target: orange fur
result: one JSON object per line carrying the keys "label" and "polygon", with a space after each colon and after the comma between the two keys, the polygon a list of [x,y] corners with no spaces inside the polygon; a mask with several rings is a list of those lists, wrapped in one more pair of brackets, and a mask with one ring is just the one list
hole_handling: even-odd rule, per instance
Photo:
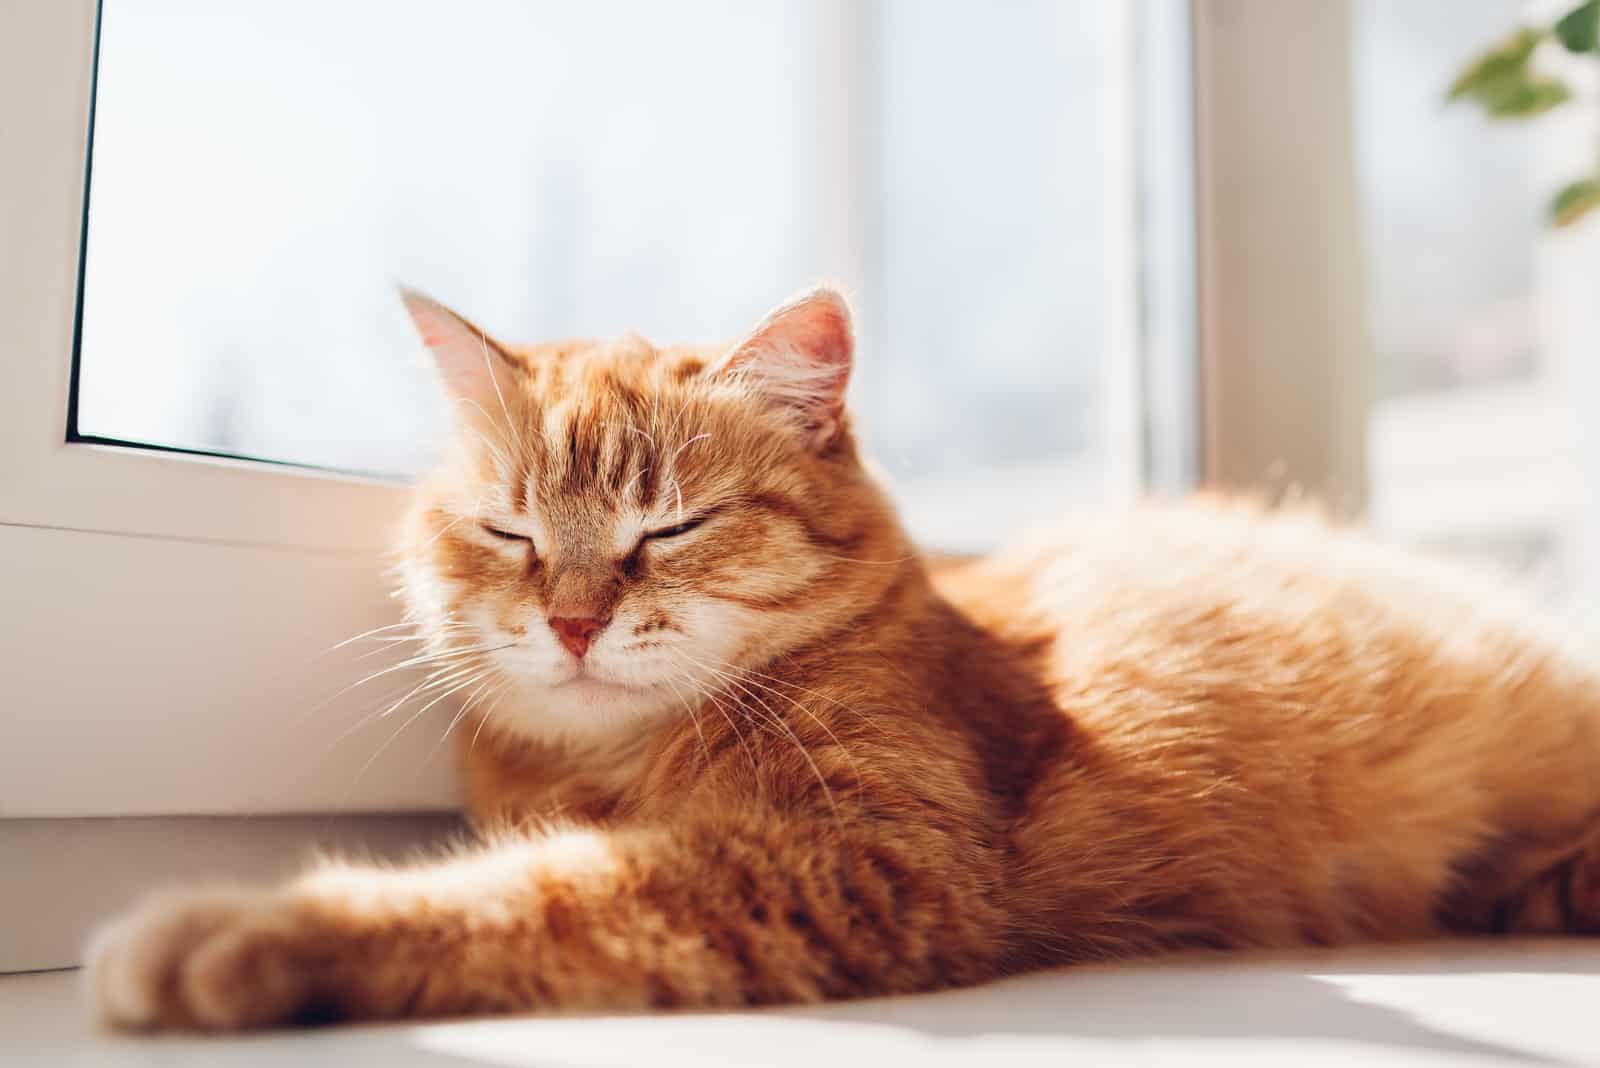
{"label": "orange fur", "polygon": [[[839,401],[848,367],[848,312],[826,291],[784,308],[733,350],[654,348],[640,338],[507,350],[423,298],[407,297],[464,407],[458,454],[420,488],[405,543],[405,587],[411,610],[447,673],[494,684],[457,734],[480,846],[399,872],[334,863],[277,890],[200,892],[158,899],[103,933],[92,954],[95,998],[115,1025],[231,1029],[320,1017],[369,1018],[531,1010],[739,1005],[933,989],[1025,968],[1187,947],[1260,947],[1422,937],[1450,930],[1590,931],[1600,925],[1600,866],[1590,848],[1600,820],[1600,674],[1494,587],[1319,520],[1219,499],[1144,506],[973,562],[932,564],[916,553],[860,459]],[[604,624],[581,664],[551,634],[545,617],[579,613]]]}

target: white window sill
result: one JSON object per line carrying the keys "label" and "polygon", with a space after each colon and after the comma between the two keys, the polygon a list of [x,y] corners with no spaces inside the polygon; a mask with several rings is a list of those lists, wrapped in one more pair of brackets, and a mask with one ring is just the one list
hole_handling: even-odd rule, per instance
{"label": "white window sill", "polygon": [[7,1064],[240,1066],[381,1064],[387,1066],[684,1065],[1025,1064],[1418,1065],[1524,1063],[1594,1063],[1600,1056],[1600,1030],[1594,1028],[1592,1007],[1600,980],[1600,942],[1483,940],[1430,946],[1087,968],[1033,976],[968,991],[759,1013],[574,1019],[513,1019],[382,1027],[352,1027],[223,1039],[112,1037],[90,1027],[75,972],[0,977],[0,1060]]}

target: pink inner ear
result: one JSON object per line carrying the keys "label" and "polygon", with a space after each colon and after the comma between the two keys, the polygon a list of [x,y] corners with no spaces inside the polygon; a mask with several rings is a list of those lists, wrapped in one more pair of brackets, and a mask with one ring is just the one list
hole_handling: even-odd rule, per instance
{"label": "pink inner ear", "polygon": [[853,336],[849,308],[841,295],[832,289],[820,288],[776,310],[725,358],[722,367],[749,375],[772,401],[801,410],[810,425],[830,435],[837,426],[853,358]]}
{"label": "pink inner ear", "polygon": [[825,291],[826,295],[815,294],[779,312],[758,335],[769,335],[768,343],[773,347],[790,349],[823,365],[839,365],[847,371],[852,355],[853,341],[848,310],[836,293]]}
{"label": "pink inner ear", "polygon": [[471,400],[482,406],[504,391],[513,368],[504,351],[478,328],[457,314],[426,295],[402,286],[400,295],[421,340],[432,355],[447,387],[454,396]]}
{"label": "pink inner ear", "polygon": [[424,345],[430,349],[438,347],[445,343],[448,337],[447,333],[437,322],[418,316],[414,320],[418,328],[419,337]]}

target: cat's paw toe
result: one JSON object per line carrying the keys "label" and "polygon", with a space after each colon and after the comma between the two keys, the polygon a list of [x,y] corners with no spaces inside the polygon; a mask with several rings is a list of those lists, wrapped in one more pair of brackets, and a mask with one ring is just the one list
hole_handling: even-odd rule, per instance
{"label": "cat's paw toe", "polygon": [[158,896],[100,931],[90,945],[86,960],[90,996],[103,1023],[122,1029],[190,1029],[227,1030],[284,1023],[304,1011],[309,997],[308,976],[296,969],[291,950],[297,939],[295,912],[287,903],[262,892],[215,890]]}
{"label": "cat's paw toe", "polygon": [[288,906],[256,912],[216,932],[199,944],[180,970],[179,985],[186,1010],[199,1026],[212,1030],[236,1030],[269,1027],[332,1015],[319,1007],[317,989],[324,970],[315,959],[316,939],[308,938],[309,924]]}

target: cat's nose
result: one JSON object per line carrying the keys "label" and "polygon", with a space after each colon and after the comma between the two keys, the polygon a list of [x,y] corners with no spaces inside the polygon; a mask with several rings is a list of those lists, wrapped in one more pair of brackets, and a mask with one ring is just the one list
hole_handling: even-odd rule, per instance
{"label": "cat's nose", "polygon": [[574,656],[582,658],[596,636],[606,625],[608,620],[590,617],[581,618],[576,617],[552,616],[547,619],[550,626],[561,642]]}

